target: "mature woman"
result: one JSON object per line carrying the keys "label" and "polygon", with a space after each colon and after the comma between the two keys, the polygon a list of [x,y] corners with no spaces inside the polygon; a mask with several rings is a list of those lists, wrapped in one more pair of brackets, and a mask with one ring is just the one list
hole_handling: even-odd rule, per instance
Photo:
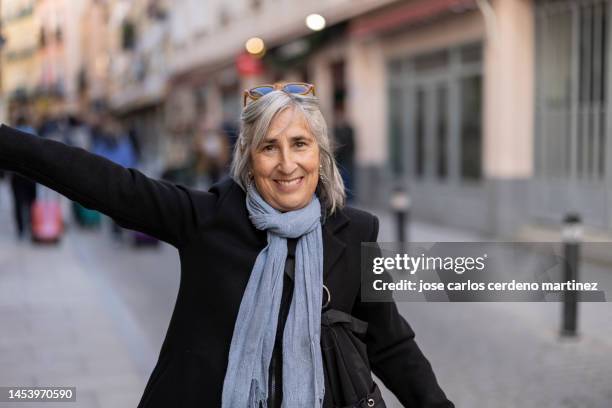
{"label": "mature woman", "polygon": [[176,246],[181,258],[181,281],[175,309],[156,365],[138,407],[250,407],[334,407],[323,366],[320,343],[322,303],[331,302],[332,307],[367,322],[367,356],[373,371],[406,407],[452,407],[437,383],[430,365],[414,341],[414,333],[392,303],[369,303],[360,301],[360,242],[377,240],[378,219],[370,214],[344,206],[344,191],[312,84],[285,84],[259,87],[246,91],[241,133],[234,152],[232,179],[219,183],[206,192],[151,179],[133,169],[127,169],[78,148],[35,137],[3,125],[0,129],[0,168],[17,171],[115,219],[123,227],[142,231]]}

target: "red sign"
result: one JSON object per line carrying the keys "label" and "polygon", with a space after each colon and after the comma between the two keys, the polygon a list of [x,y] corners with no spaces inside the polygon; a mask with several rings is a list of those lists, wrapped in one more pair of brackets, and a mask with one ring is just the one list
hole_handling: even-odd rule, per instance
{"label": "red sign", "polygon": [[236,65],[238,72],[241,76],[248,76],[261,75],[263,72],[263,65],[260,59],[257,58],[245,52],[239,55],[236,59]]}

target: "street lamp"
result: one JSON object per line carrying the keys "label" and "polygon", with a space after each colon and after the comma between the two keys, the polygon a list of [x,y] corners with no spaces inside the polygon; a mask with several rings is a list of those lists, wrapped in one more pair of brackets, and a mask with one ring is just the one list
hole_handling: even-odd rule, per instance
{"label": "street lamp", "polygon": [[324,17],[319,14],[311,14],[306,17],[306,18],[305,22],[307,27],[312,30],[315,31],[319,31],[325,28],[326,24],[326,21]]}
{"label": "street lamp", "polygon": [[261,38],[257,37],[252,37],[247,40],[245,44],[245,48],[248,53],[252,55],[256,55],[257,56],[262,54],[265,50],[265,44],[263,40]]}

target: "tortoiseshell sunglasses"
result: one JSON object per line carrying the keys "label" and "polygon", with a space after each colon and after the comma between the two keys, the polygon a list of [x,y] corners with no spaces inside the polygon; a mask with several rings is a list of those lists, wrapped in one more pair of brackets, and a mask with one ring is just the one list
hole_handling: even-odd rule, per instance
{"label": "tortoiseshell sunglasses", "polygon": [[271,85],[265,84],[244,91],[243,100],[243,106],[246,106],[249,98],[254,101],[275,90],[280,90],[290,94],[305,95],[311,94],[315,97],[315,86],[312,84],[297,82],[291,82],[289,83],[278,83]]}

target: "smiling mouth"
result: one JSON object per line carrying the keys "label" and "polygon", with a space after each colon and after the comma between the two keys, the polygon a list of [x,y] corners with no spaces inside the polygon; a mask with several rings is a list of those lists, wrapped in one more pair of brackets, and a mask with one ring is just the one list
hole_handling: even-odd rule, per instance
{"label": "smiling mouth", "polygon": [[304,178],[302,177],[297,177],[297,178],[286,180],[281,180],[279,179],[274,181],[276,182],[283,185],[292,185],[297,184]]}
{"label": "smiling mouth", "polygon": [[280,186],[281,187],[290,188],[294,186],[296,186],[300,184],[304,177],[296,177],[298,178],[289,179],[285,180],[279,179],[274,180],[276,184]]}

